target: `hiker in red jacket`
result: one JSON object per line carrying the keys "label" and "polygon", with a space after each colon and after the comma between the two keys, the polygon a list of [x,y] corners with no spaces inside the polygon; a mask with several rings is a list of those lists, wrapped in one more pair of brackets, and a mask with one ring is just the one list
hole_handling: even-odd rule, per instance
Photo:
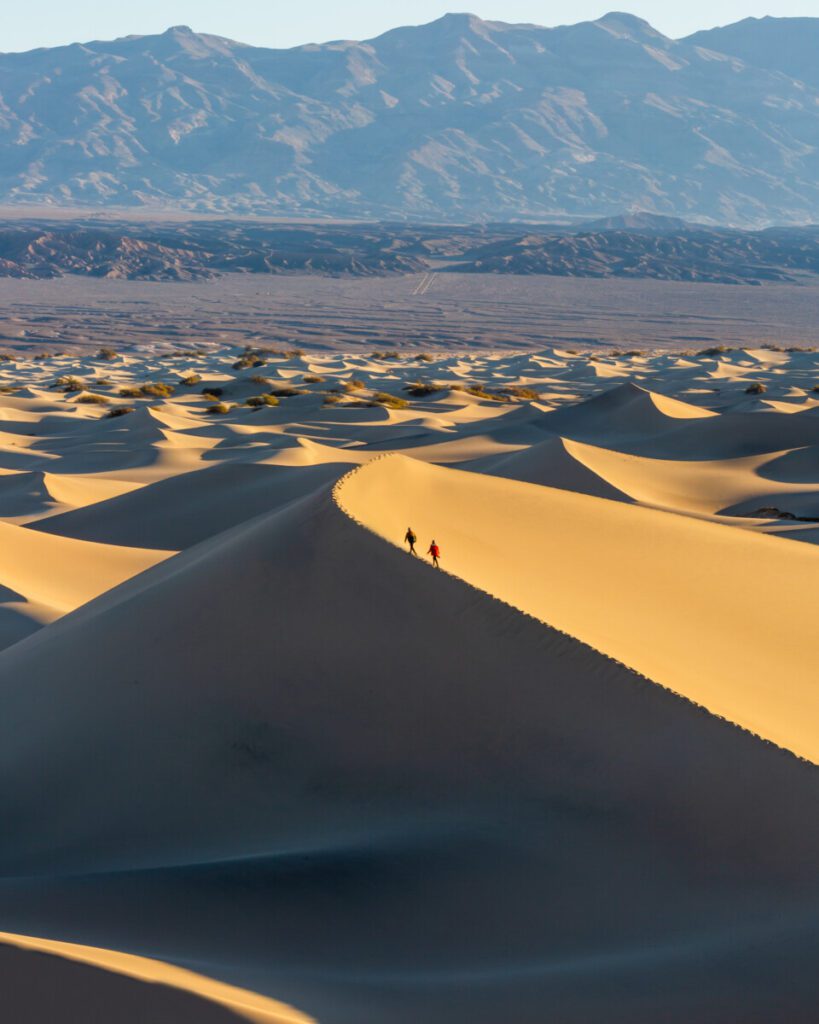
{"label": "hiker in red jacket", "polygon": [[435,540],[433,540],[427,553],[431,556],[434,567],[439,568],[439,564],[438,560],[440,555],[440,549]]}

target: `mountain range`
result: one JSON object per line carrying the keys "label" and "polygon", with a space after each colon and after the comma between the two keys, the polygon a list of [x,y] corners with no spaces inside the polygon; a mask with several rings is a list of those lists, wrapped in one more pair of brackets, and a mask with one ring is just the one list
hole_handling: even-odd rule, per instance
{"label": "mountain range", "polygon": [[160,34],[0,55],[0,201],[3,205],[141,208],[217,214],[455,222],[606,217],[637,209],[706,223],[751,227],[819,222],[819,19],[762,18],[672,41],[633,15],[612,13],[596,21],[556,28],[488,22],[467,14],[452,14],[426,25],[396,29],[367,42],[342,41],[275,51],[177,27]]}
{"label": "mountain range", "polygon": [[330,221],[290,223],[208,219],[131,222],[98,217],[0,220],[0,277],[36,279],[68,275],[158,281],[202,280],[228,273],[263,274],[311,274],[354,277],[445,272],[669,280],[721,284],[806,283],[819,278],[819,227],[781,227],[755,231],[701,226],[672,218],[642,213],[567,226],[504,224],[456,226],[391,223],[341,224]]}

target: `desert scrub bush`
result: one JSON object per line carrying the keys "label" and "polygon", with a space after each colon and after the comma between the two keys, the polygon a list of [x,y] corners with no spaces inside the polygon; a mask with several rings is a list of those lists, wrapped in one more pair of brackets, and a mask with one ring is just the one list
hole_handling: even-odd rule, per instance
{"label": "desert scrub bush", "polygon": [[322,376],[314,374],[304,375],[303,379],[304,383],[311,384],[325,383],[325,378]]}
{"label": "desert scrub bush", "polygon": [[223,415],[229,413],[231,409],[231,407],[225,403],[220,402],[207,406],[206,412],[211,415]]}
{"label": "desert scrub bush", "polygon": [[182,385],[188,387],[196,386],[202,382],[202,378],[199,374],[193,373],[181,378],[180,383]]}
{"label": "desert scrub bush", "polygon": [[329,393],[324,396],[323,401],[323,405],[333,405],[339,403],[341,399],[340,395],[333,393]]}
{"label": "desert scrub bush", "polygon": [[107,412],[104,418],[116,418],[133,413],[135,411],[134,407],[126,406],[120,406],[115,408],[114,408]]}
{"label": "desert scrub bush", "polygon": [[756,382],[745,389],[745,393],[754,395],[766,393],[768,389],[764,383]]}
{"label": "desert scrub bush", "polygon": [[417,381],[411,384],[406,385],[404,389],[411,395],[415,397],[423,397],[438,393],[444,390],[442,386],[434,383],[428,382]]}
{"label": "desert scrub bush", "polygon": [[510,402],[509,396],[502,394],[498,394],[486,391],[483,385],[470,385],[464,390],[471,395],[480,399],[497,402]]}
{"label": "desert scrub bush", "polygon": [[115,360],[119,357],[119,353],[115,349],[108,347],[103,347],[97,352],[96,359],[104,361],[111,361]]}
{"label": "desert scrub bush", "polygon": [[416,361],[429,363],[434,361],[434,357],[428,353],[423,352],[418,354],[414,357]]}
{"label": "desert scrub bush", "polygon": [[519,386],[514,386],[510,385],[501,389],[502,393],[521,400],[536,400],[540,398],[540,394],[535,389]]}
{"label": "desert scrub bush", "polygon": [[199,358],[209,355],[208,351],[203,349],[198,349],[194,350],[177,350],[160,355],[159,358],[164,359],[190,359]]}
{"label": "desert scrub bush", "polygon": [[75,401],[79,404],[94,404],[99,405],[108,404],[110,400],[105,396],[89,392],[81,393]]}
{"label": "desert scrub bush", "polygon": [[267,360],[254,353],[249,353],[241,358],[232,365],[233,370],[241,370],[261,367],[267,365]]}
{"label": "desert scrub bush", "polygon": [[713,357],[735,351],[735,349],[722,345],[710,347],[699,351],[695,355],[707,357]]}
{"label": "desert scrub bush", "polygon": [[291,386],[276,387],[271,393],[279,398],[288,397],[294,397],[308,393],[305,389]]}
{"label": "desert scrub bush", "polygon": [[283,358],[288,359],[301,357],[305,354],[303,349],[298,348],[284,349],[273,347],[259,347],[256,351],[272,357]]}
{"label": "desert scrub bush", "polygon": [[175,390],[173,386],[159,382],[149,382],[140,386],[141,394],[147,397],[159,397],[166,398],[172,396]]}
{"label": "desert scrub bush", "polygon": [[377,392],[373,397],[373,404],[387,407],[393,409],[405,409],[409,407],[409,402],[405,399],[382,392]]}
{"label": "desert scrub bush", "polygon": [[80,392],[87,386],[82,379],[69,375],[65,375],[58,378],[54,385],[55,388],[66,393]]}
{"label": "desert scrub bush", "polygon": [[386,352],[376,351],[371,354],[371,358],[378,360],[400,360],[400,354],[396,351],[384,351]]}
{"label": "desert scrub bush", "polygon": [[279,399],[276,395],[270,394],[265,394],[261,395],[253,396],[246,400],[245,405],[254,408],[259,408],[267,406],[273,407],[279,405]]}
{"label": "desert scrub bush", "polygon": [[263,375],[254,375],[249,378],[250,382],[263,386],[270,386],[272,383],[272,379]]}
{"label": "desert scrub bush", "polygon": [[216,399],[221,397],[224,393],[223,389],[215,386],[213,387],[208,386],[208,387],[203,388],[201,393],[207,398]]}
{"label": "desert scrub bush", "polygon": [[812,391],[816,393],[819,392],[819,385],[817,385],[812,388]]}
{"label": "desert scrub bush", "polygon": [[6,385],[2,385],[0,388],[0,394],[13,394],[22,389],[18,386]]}
{"label": "desert scrub bush", "polygon": [[141,388],[137,386],[126,386],[119,389],[119,396],[127,398],[139,398],[143,397]]}
{"label": "desert scrub bush", "polygon": [[348,393],[363,390],[368,386],[362,381],[352,378],[343,383],[343,390]]}

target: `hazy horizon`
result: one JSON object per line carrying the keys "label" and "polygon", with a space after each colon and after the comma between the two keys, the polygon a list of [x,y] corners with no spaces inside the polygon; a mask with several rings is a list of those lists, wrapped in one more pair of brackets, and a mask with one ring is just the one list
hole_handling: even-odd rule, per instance
{"label": "hazy horizon", "polygon": [[215,35],[276,49],[343,39],[369,39],[406,24],[424,24],[450,13],[472,13],[483,19],[511,23],[530,23],[550,27],[597,19],[614,10],[643,18],[670,38],[680,38],[701,30],[728,24],[750,17],[819,17],[812,0],[794,0],[786,4],[774,4],[767,0],[723,0],[707,4],[701,0],[676,8],[650,0],[621,4],[583,0],[579,3],[553,2],[545,5],[528,0],[513,0],[505,5],[480,1],[458,6],[441,0],[420,0],[409,13],[386,13],[383,6],[367,0],[360,0],[341,9],[326,1],[274,13],[254,0],[226,5],[209,0],[173,0],[166,2],[147,0],[137,9],[101,10],[99,4],[84,0],[67,8],[53,0],[38,0],[5,16],[3,52],[10,53],[136,35],[156,35],[178,25],[188,25],[194,32]]}

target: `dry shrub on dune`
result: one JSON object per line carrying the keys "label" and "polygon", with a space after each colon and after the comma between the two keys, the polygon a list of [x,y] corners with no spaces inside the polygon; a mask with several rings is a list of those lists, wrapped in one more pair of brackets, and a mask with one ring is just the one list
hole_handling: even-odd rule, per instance
{"label": "dry shrub on dune", "polygon": [[76,401],[79,404],[90,404],[101,405],[109,403],[109,399],[105,396],[88,392],[80,394]]}
{"label": "dry shrub on dune", "polygon": [[116,418],[133,413],[135,409],[129,406],[119,406],[121,407],[114,408],[107,412],[105,418]]}
{"label": "dry shrub on dune", "polygon": [[382,392],[378,392],[373,397],[373,404],[383,406],[393,409],[405,409],[409,407],[409,402],[399,397]]}
{"label": "dry shrub on dune", "polygon": [[98,352],[96,356],[97,360],[110,361],[116,360],[119,356],[119,353],[111,347],[102,347]]}
{"label": "dry shrub on dune", "polygon": [[508,395],[489,392],[485,389],[483,385],[469,385],[465,390],[471,395],[480,399],[497,402],[510,402]]}
{"label": "dry shrub on dune", "polygon": [[289,386],[282,387],[278,387],[272,392],[277,398],[290,397],[295,397],[309,393],[308,392],[300,388]]}
{"label": "dry shrub on dune", "polygon": [[303,379],[304,383],[313,384],[324,383],[326,379],[322,376],[314,374],[304,375]]}
{"label": "dry shrub on dune", "polygon": [[339,403],[341,400],[340,395],[333,393],[329,393],[324,396],[323,401],[323,405],[333,405]]}
{"label": "dry shrub on dune", "polygon": [[203,378],[198,374],[193,373],[184,377],[180,381],[180,385],[191,387],[201,383]]}
{"label": "dry shrub on dune", "polygon": [[246,400],[245,405],[253,408],[274,407],[279,405],[279,400],[277,396],[270,394],[262,394],[264,395],[252,396]]}
{"label": "dry shrub on dune", "polygon": [[405,390],[411,395],[415,397],[425,397],[434,394],[439,393],[445,389],[442,386],[431,382],[423,382],[419,380],[409,385],[405,386]]}
{"label": "dry shrub on dune", "polygon": [[363,390],[368,386],[364,382],[354,378],[352,378],[344,382],[343,387],[344,391],[348,393]]}
{"label": "dry shrub on dune", "polygon": [[142,394],[149,397],[159,397],[166,398],[173,395],[175,389],[169,384],[158,382],[149,382],[142,385],[140,389]]}
{"label": "dry shrub on dune", "polygon": [[255,353],[248,353],[233,364],[232,367],[235,370],[240,370],[263,367],[268,361]]}
{"label": "dry shrub on dune", "polygon": [[206,412],[212,415],[223,415],[229,413],[232,407],[224,403],[216,403],[207,407]]}
{"label": "dry shrub on dune", "polygon": [[533,389],[520,386],[507,386],[502,389],[502,393],[521,400],[536,400],[540,398],[540,393]]}
{"label": "dry shrub on dune", "polygon": [[760,382],[757,382],[752,384],[746,389],[746,393],[749,394],[754,395],[766,393],[768,389],[766,385]]}
{"label": "dry shrub on dune", "polygon": [[81,392],[86,386],[85,382],[80,378],[70,375],[65,375],[58,378],[54,385],[55,388],[66,393]]}

